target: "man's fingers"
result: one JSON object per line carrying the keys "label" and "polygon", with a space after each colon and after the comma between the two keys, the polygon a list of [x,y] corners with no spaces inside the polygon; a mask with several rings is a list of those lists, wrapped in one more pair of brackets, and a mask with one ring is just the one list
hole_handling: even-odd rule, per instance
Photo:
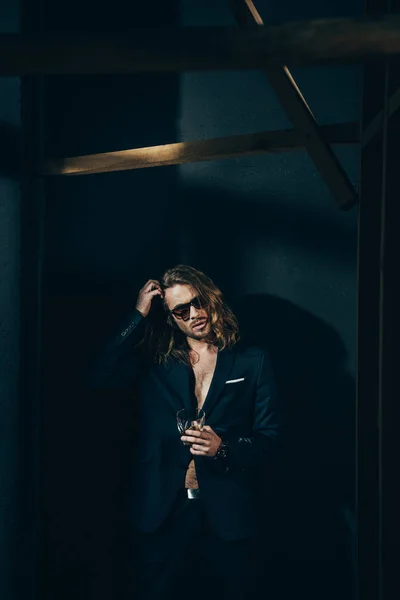
{"label": "man's fingers", "polygon": [[207,452],[199,450],[194,449],[193,446],[190,448],[190,452],[194,455],[201,456],[207,456]]}
{"label": "man's fingers", "polygon": [[160,289],[161,289],[161,285],[160,285],[159,281],[155,280],[149,280],[145,285],[143,289],[146,291],[148,291],[152,290],[154,286],[155,286]]}
{"label": "man's fingers", "polygon": [[198,438],[209,439],[207,432],[196,430],[187,430],[184,432],[188,435],[193,436]]}
{"label": "man's fingers", "polygon": [[189,430],[189,429],[184,432],[188,435],[190,435],[196,437],[200,437],[202,432],[197,430]]}
{"label": "man's fingers", "polygon": [[208,443],[208,441],[206,440],[201,439],[192,437],[193,436],[185,436],[181,438],[183,439],[182,440],[191,444],[197,444],[202,446],[206,446]]}
{"label": "man's fingers", "polygon": [[193,436],[186,435],[181,437],[182,441],[183,441],[187,442],[191,444],[195,444],[199,445],[204,446],[208,444],[208,440],[200,438],[197,438]]}
{"label": "man's fingers", "polygon": [[203,428],[203,430],[207,432],[213,434],[211,433],[215,433],[211,427],[207,425],[206,424]]}
{"label": "man's fingers", "polygon": [[194,450],[202,454],[202,455],[206,455],[208,451],[208,449],[201,446],[197,444],[194,444],[190,447]]}
{"label": "man's fingers", "polygon": [[151,298],[157,295],[163,296],[163,294],[161,286],[157,280],[149,280],[142,289],[141,293],[143,298],[144,297],[151,297]]}

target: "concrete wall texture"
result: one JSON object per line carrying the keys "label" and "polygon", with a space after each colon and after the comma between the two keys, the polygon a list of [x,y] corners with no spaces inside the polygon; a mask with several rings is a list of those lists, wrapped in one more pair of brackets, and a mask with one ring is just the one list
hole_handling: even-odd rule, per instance
{"label": "concrete wall texture", "polygon": [[[19,294],[20,258],[20,186],[14,175],[16,166],[14,162],[18,153],[16,146],[20,129],[20,79],[0,77],[0,83],[0,597],[5,600],[10,600],[12,592],[12,567],[15,527],[17,443],[19,348],[19,312],[20,298]],[[18,5],[11,0],[4,0],[0,7],[0,33],[9,33],[18,31],[19,25]]]}

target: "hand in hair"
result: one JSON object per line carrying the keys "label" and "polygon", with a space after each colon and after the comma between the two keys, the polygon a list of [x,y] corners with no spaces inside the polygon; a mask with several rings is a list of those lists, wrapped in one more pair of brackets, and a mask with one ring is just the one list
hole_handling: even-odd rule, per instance
{"label": "hand in hair", "polygon": [[136,303],[136,309],[141,313],[143,317],[147,317],[149,313],[151,307],[152,301],[155,296],[163,297],[163,294],[160,283],[156,280],[150,279],[141,289],[139,292]]}

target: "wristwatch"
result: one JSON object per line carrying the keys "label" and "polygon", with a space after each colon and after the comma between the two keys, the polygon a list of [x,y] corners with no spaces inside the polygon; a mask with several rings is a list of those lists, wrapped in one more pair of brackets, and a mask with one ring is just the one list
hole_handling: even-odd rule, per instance
{"label": "wristwatch", "polygon": [[227,443],[223,440],[222,440],[216,453],[214,457],[212,458],[217,459],[222,459],[224,460],[228,458],[229,451],[229,447]]}

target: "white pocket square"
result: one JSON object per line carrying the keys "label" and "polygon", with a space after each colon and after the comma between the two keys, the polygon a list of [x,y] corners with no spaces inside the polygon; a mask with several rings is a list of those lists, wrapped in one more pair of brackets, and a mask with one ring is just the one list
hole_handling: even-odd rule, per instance
{"label": "white pocket square", "polygon": [[244,378],[240,378],[226,381],[225,383],[228,384],[237,383],[243,381],[244,381],[245,378],[243,377]]}

